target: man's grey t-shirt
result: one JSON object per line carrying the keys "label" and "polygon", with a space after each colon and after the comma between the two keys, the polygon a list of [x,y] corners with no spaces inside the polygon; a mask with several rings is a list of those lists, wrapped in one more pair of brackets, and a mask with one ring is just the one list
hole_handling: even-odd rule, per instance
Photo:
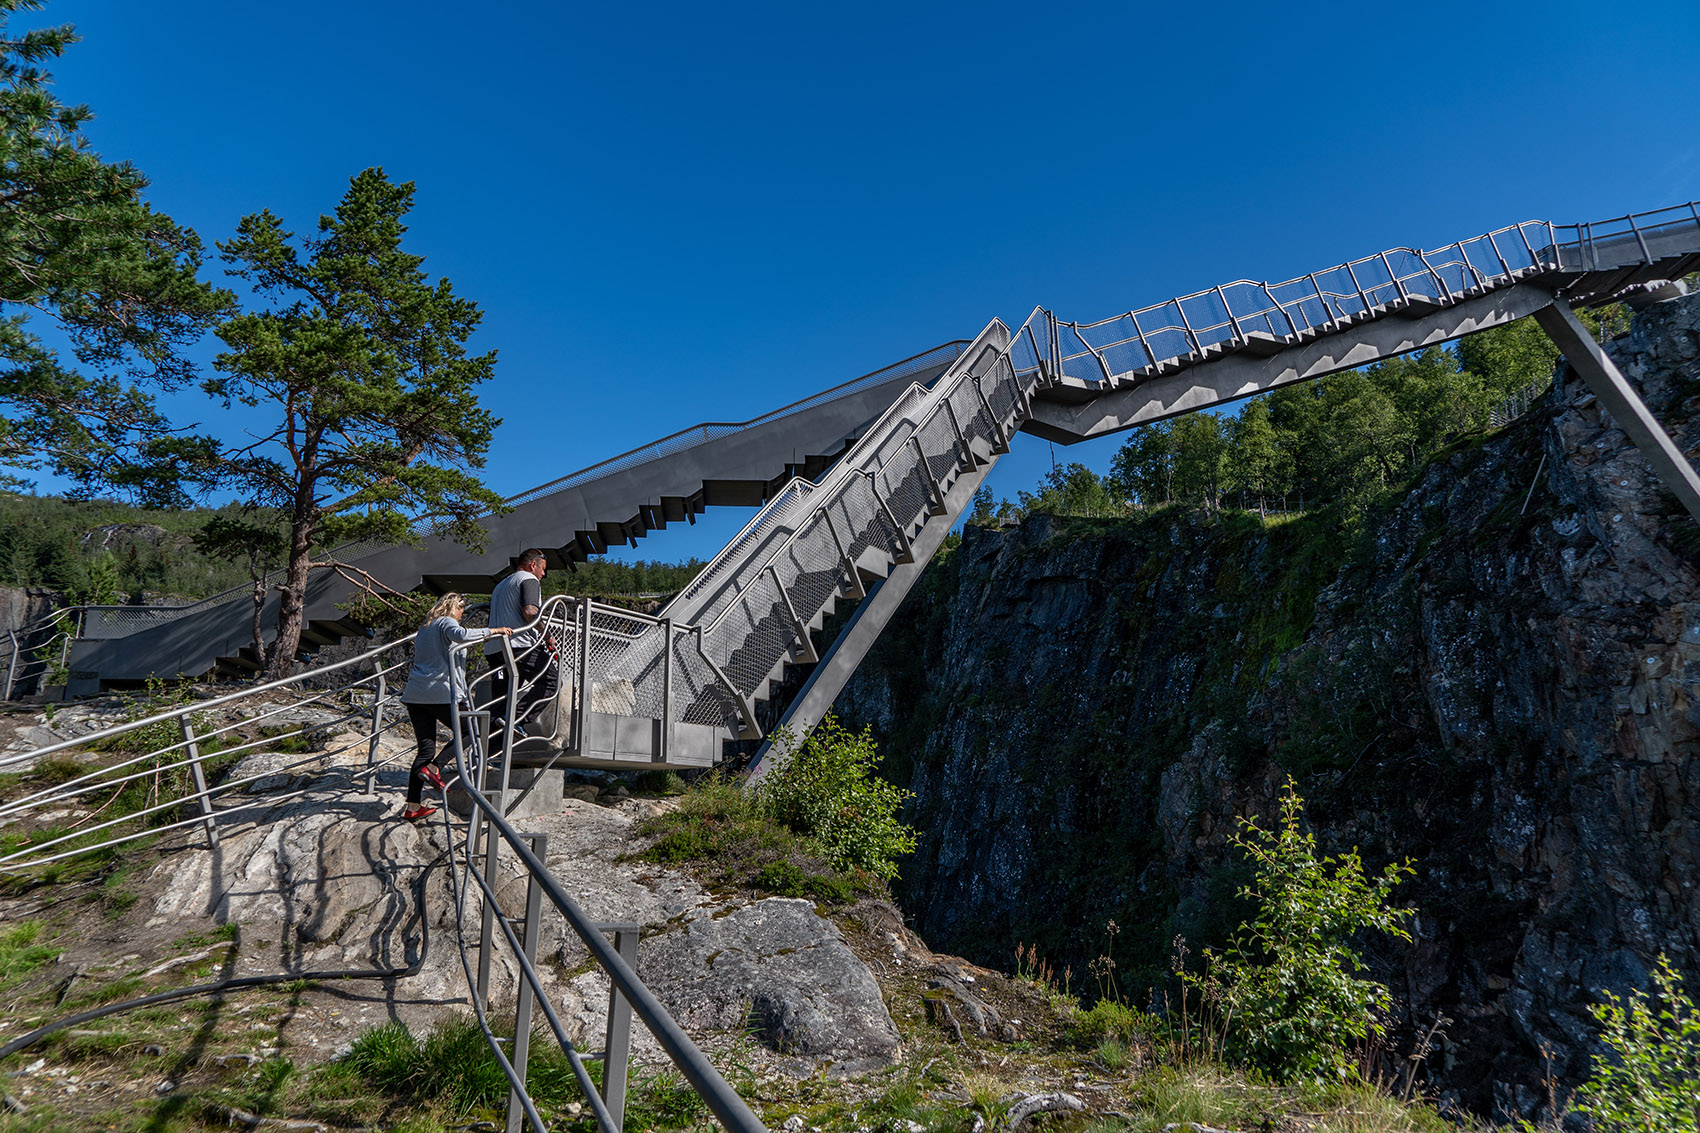
{"label": "man's grey t-shirt", "polygon": [[[531,620],[524,615],[524,606],[541,606],[540,580],[528,570],[517,570],[497,584],[492,593],[489,624],[492,628],[510,627],[517,630]],[[513,633],[510,646],[518,653],[533,646],[540,639],[540,626],[527,631]],[[501,653],[500,638],[492,638],[485,648],[487,656]]]}

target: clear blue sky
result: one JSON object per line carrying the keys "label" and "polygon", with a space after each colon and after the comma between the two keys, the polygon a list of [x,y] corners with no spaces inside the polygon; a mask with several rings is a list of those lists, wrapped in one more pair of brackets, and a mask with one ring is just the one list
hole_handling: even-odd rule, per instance
{"label": "clear blue sky", "polygon": [[[409,246],[487,313],[476,346],[500,349],[498,377],[483,398],[504,420],[487,471],[494,488],[511,494],[701,420],[740,420],[1042,304],[1066,318],[1093,319],[1239,277],[1280,279],[1395,245],[1433,246],[1523,219],[1591,220],[1700,198],[1700,5],[1688,0],[1607,6],[1591,3],[938,5],[540,4],[60,0],[15,24],[74,22],[85,38],[55,67],[61,98],[94,108],[89,134],[104,157],[130,159],[152,178],[152,202],[211,241],[227,237],[239,216],[268,206],[300,231],[335,204],[352,174],[374,164],[419,186]],[[1024,436],[993,474],[1000,495],[1031,486],[1052,458],[1048,445]],[[736,513],[686,533],[652,535],[638,556],[710,555],[712,534],[746,518]],[[1105,469],[1120,438],[1056,451]]]}

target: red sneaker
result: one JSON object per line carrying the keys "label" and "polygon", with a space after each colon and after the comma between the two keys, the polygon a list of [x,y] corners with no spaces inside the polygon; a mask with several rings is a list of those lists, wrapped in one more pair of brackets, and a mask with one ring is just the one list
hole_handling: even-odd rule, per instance
{"label": "red sneaker", "polygon": [[427,764],[421,771],[421,777],[436,790],[441,791],[446,790],[446,784],[437,766],[433,764]]}
{"label": "red sneaker", "polygon": [[438,807],[427,805],[421,805],[405,809],[400,818],[407,821],[417,821],[436,813]]}

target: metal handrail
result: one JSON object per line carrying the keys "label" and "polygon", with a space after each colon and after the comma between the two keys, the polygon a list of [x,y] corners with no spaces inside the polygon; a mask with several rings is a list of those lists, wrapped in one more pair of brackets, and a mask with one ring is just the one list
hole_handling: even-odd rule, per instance
{"label": "metal handrail", "polygon": [[[1527,221],[1461,240],[1429,252],[1402,246],[1278,283],[1242,279],[1093,322],[1056,321],[1078,338],[1085,349],[1061,355],[1059,362],[1064,376],[1070,363],[1091,357],[1090,369],[1107,369],[1105,353],[1130,348],[1137,350],[1142,360],[1107,379],[1073,378],[1094,385],[1170,364],[1196,353],[1201,344],[1244,341],[1244,324],[1266,323],[1273,333],[1277,319],[1287,325],[1289,337],[1306,332],[1323,332],[1349,314],[1373,313],[1386,290],[1389,302],[1408,303],[1423,297],[1450,304],[1470,294],[1521,281],[1534,272],[1585,272],[1598,269],[1601,243],[1612,240],[1631,241],[1639,250],[1639,263],[1657,262],[1648,239],[1673,230],[1700,227],[1700,208],[1691,203],[1594,223],[1560,226],[1545,221]],[[1226,319],[1196,323],[1189,315],[1211,298],[1221,303]],[[1170,352],[1151,343],[1152,338],[1167,333],[1186,340],[1187,349]],[[1131,332],[1097,342],[1091,332],[1126,321]],[[1317,280],[1335,273],[1352,280],[1352,290],[1336,291]],[[1387,283],[1363,283],[1358,269],[1386,271]],[[1314,321],[1303,311],[1306,303],[1322,305],[1324,319]],[[1409,270],[1396,269],[1395,257],[1422,266]],[[1253,304],[1237,308],[1233,299],[1250,294]],[[1171,310],[1175,319],[1154,327],[1153,314],[1167,320]]]}
{"label": "metal handrail", "polygon": [[[837,500],[853,475],[882,475],[898,463],[899,454],[907,456],[908,446],[900,446],[889,459],[868,469],[860,468],[854,449],[841,460],[817,483],[796,478],[791,484],[807,484],[816,490],[810,500],[818,500],[810,513],[799,521],[785,542],[767,554],[758,572],[767,569],[767,564],[776,561],[813,525],[825,514],[826,507]],[[912,425],[909,436],[915,437],[944,411],[950,395],[961,383],[978,381],[966,371],[959,372],[948,387],[942,380],[931,389],[920,391],[932,400],[916,421],[902,423]],[[878,444],[890,439],[876,426],[867,430],[858,445],[870,444],[877,452]],[[711,633],[729,615],[733,607],[729,606],[703,628]],[[1011,345],[1017,340],[1020,331],[1010,335]],[[889,410],[880,420],[881,426],[893,410]],[[994,320],[994,325],[1003,325],[1000,320]],[[1007,357],[1008,347],[1002,353]]]}
{"label": "metal handrail", "polygon": [[[314,752],[210,788],[197,777],[197,794],[159,802],[91,827],[71,831],[0,857],[0,873],[14,873],[134,842],[139,839],[203,826],[216,848],[215,824],[228,831],[236,817],[275,813],[279,804],[322,788],[312,785],[214,809],[209,798],[367,746],[401,724],[399,719],[385,720],[384,708],[400,696],[385,680],[409,662],[402,654],[417,638],[415,633],[341,662],[236,693],[183,705],[35,750],[8,763],[88,746],[145,728],[178,722],[185,738],[0,806],[0,818],[32,811],[98,790],[115,789],[167,770],[199,767],[195,743],[318,702],[374,689],[370,726],[326,752]],[[460,703],[451,704],[450,744],[461,778],[474,805],[474,820],[462,829],[469,868],[484,832],[486,866],[493,866],[503,844],[511,848],[530,877],[573,928],[623,997],[722,1123],[738,1133],[765,1133],[763,1125],[643,983],[624,956],[613,948],[507,820],[503,808],[483,789],[488,750],[480,743],[470,752],[463,747]],[[485,899],[485,932],[477,977],[468,969],[469,985],[482,1022],[489,960],[497,936],[514,948],[521,974],[571,1059],[598,1122],[607,1133],[617,1133],[622,1106],[605,1104],[588,1076],[513,929],[496,908],[489,880],[468,868]],[[532,648],[542,648],[548,633],[579,617],[589,633],[603,633],[590,615],[601,610],[645,628],[636,633],[606,632],[635,641],[659,625],[671,638],[677,629],[668,621],[562,594],[548,598],[528,627],[544,631]],[[194,715],[243,704],[299,685],[303,680],[370,664],[372,670],[294,703],[267,706],[264,712],[196,734],[189,722]],[[264,746],[317,727],[333,727],[365,718],[365,707],[355,701],[331,721],[313,721],[283,735],[250,740],[218,754],[225,756]],[[96,843],[65,846],[198,801],[203,809],[191,817],[100,838]],[[516,1080],[498,1043],[492,1047],[518,1089],[517,1106],[538,1129],[542,1118],[524,1090],[523,1064]],[[501,663],[513,678],[517,673],[517,656],[508,637],[499,637]],[[375,759],[375,747],[368,747],[367,780],[380,767],[403,760],[408,752]],[[453,663],[462,666],[479,639],[451,648]],[[588,702],[590,683],[581,670],[580,696]],[[188,749],[189,755],[162,765],[156,761]],[[503,761],[502,803],[508,789]],[[678,629],[700,635],[697,626]]]}
{"label": "metal handrail", "polygon": [[[481,761],[471,762],[463,745],[459,706],[451,703],[450,743],[461,778],[482,822],[494,830],[582,941],[589,952],[718,1120],[733,1133],[766,1133],[765,1126],[660,1003],[618,951],[608,944],[601,928],[586,915],[502,813],[485,795]],[[546,989],[504,917],[496,916],[520,969],[521,975],[538,1001],[561,1048],[576,1064],[576,1049],[554,1011]],[[605,1110],[593,1103],[593,1109],[605,1133],[617,1133]],[[477,843],[477,833],[469,823],[466,848],[470,860]],[[485,868],[488,872],[498,848],[491,842],[486,850]],[[484,891],[485,910],[495,909],[494,892]],[[510,1082],[523,1086],[523,1066],[515,1076],[510,1065]],[[474,642],[451,646],[451,656],[465,652]],[[504,639],[504,658],[512,665],[514,655]],[[508,1063],[498,1043],[491,1047],[503,1063]],[[469,862],[468,874],[476,878]]]}
{"label": "metal handrail", "polygon": [[[953,340],[743,422],[703,422],[524,491],[502,501],[505,508],[513,508],[621,470],[636,463],[677,452],[714,439],[763,425],[854,393],[869,386],[894,379],[895,371],[924,369],[950,350],[958,357],[967,340]],[[253,595],[253,583],[244,583],[182,606],[95,606],[78,608],[105,611],[160,611],[150,619],[157,624],[176,620],[190,613],[228,604]],[[365,540],[339,545],[329,551],[333,556],[348,557],[350,551],[368,552],[389,545]],[[269,573],[266,581],[282,577],[282,570]]]}

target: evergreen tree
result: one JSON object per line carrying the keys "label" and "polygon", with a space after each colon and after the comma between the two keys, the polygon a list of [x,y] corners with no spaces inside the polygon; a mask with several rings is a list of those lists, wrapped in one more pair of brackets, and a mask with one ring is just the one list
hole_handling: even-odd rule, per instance
{"label": "evergreen tree", "polygon": [[[9,24],[15,14],[40,9],[40,0],[0,0],[0,463],[22,470],[49,470],[71,477],[89,490],[106,484],[159,505],[186,502],[175,481],[185,448],[147,393],[146,386],[178,387],[194,375],[180,348],[198,337],[229,301],[229,295],[196,280],[203,250],[196,236],[150,208],[141,196],[147,179],[127,163],[108,164],[90,149],[81,129],[92,113],[86,106],[63,106],[50,91],[51,76],[44,66],[78,39],[70,25],[14,33]],[[78,368],[66,364],[31,327],[33,313],[51,318],[71,342]]]}
{"label": "evergreen tree", "polygon": [[477,405],[474,389],[494,374],[495,352],[469,356],[464,345],[482,318],[476,304],[455,295],[447,279],[432,283],[420,268],[424,258],[401,250],[414,185],[393,183],[377,168],[356,175],[334,214],[320,217],[316,234],[298,240],[269,210],[242,219],[234,239],[218,244],[226,264],[273,306],[234,314],[216,328],[225,346],[204,389],[227,405],[267,406],[276,413],[274,430],[249,444],[210,444],[199,473],[205,486],[229,489],[246,507],[275,509],[287,532],[279,621],[266,672],[273,677],[287,674],[299,646],[309,572],[314,567],[341,569],[353,579],[345,564],[314,558],[314,548],[352,540],[410,542],[425,525],[478,549],[486,536],[477,518],[502,504],[471,472],[481,467],[498,420]]}
{"label": "evergreen tree", "polygon": [[1232,479],[1241,492],[1253,499],[1260,514],[1266,512],[1267,498],[1280,493],[1280,452],[1277,434],[1271,422],[1267,403],[1259,398],[1246,403],[1238,417],[1230,424],[1228,461]]}

